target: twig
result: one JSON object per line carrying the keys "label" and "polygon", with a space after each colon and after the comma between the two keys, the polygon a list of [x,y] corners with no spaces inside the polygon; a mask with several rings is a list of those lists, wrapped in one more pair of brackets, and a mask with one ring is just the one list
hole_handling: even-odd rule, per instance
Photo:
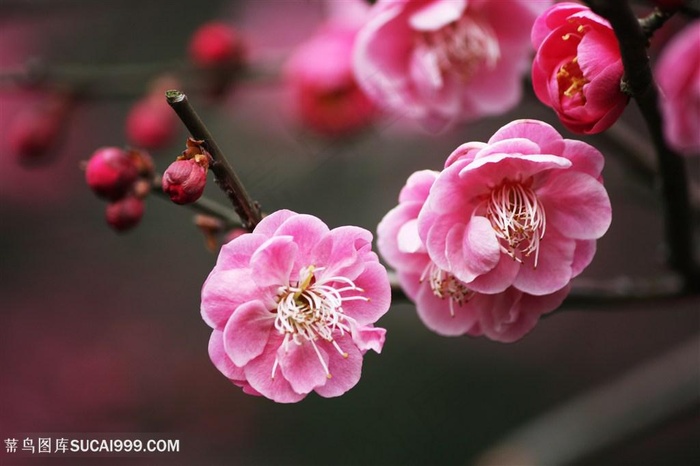
{"label": "twig", "polygon": [[232,203],[236,212],[241,220],[243,227],[250,231],[259,223],[262,218],[259,205],[251,199],[235,172],[226,159],[210,133],[190,104],[185,94],[177,90],[170,90],[165,92],[167,101],[187,128],[194,139],[201,140],[212,157],[213,161],[210,168],[214,175],[217,183]]}
{"label": "twig", "polygon": [[625,77],[629,90],[636,101],[646,122],[653,143],[656,149],[661,179],[661,188],[665,213],[666,238],[669,250],[669,264],[684,276],[686,288],[697,290],[700,286],[700,267],[695,263],[692,232],[692,214],[683,158],[666,144],[663,133],[662,119],[657,105],[658,93],[652,74],[646,50],[647,37],[627,1],[587,0],[588,4],[594,11],[608,20],[613,28],[618,41],[625,71]]}

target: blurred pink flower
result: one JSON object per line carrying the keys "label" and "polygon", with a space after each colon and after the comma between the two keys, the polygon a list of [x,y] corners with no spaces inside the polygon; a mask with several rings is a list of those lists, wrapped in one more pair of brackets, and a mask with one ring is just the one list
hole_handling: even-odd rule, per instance
{"label": "blurred pink flower", "polygon": [[539,100],[554,110],[561,121],[570,131],[581,134],[591,134],[598,133],[610,127],[622,113],[629,99],[619,88],[624,71],[616,37],[608,22],[583,5],[565,2],[555,5],[538,17],[532,29],[531,41],[537,51],[532,67],[533,88]]}
{"label": "blurred pink flower", "polygon": [[470,120],[483,116],[503,113],[516,105],[521,97],[521,78],[527,67],[529,49],[527,42],[533,22],[538,14],[551,3],[546,1],[514,0],[491,1],[481,0],[379,0],[372,9],[370,18],[358,35],[354,55],[354,68],[359,83],[372,99],[384,107],[418,120],[429,129],[438,130],[455,120]]}
{"label": "blurred pink flower", "polygon": [[611,204],[600,177],[604,161],[601,153],[587,143],[565,139],[548,124],[534,120],[517,120],[499,129],[487,143],[473,142],[463,144],[451,154],[431,190],[425,205],[418,217],[418,231],[431,259],[439,269],[447,270],[474,291],[491,294],[501,292],[512,286],[523,292],[538,296],[552,293],[564,287],[590,263],[595,251],[595,241],[607,231],[611,221]]}
{"label": "blurred pink flower", "polygon": [[352,53],[354,41],[359,26],[353,22],[336,20],[327,21],[312,37],[297,48],[285,65],[285,79],[292,92],[298,116],[303,123],[319,133],[330,136],[338,136],[354,132],[368,125],[376,115],[375,107],[358,85],[353,74],[352,65]]}
{"label": "blurred pink flower", "polygon": [[371,248],[372,234],[364,229],[350,226],[329,230],[325,224],[315,217],[282,210],[265,217],[252,232],[238,237],[222,247],[218,261],[202,288],[202,316],[214,330],[210,341],[209,352],[214,365],[246,393],[262,395],[278,402],[297,402],[313,391],[326,398],[342,395],[359,381],[363,354],[369,349],[381,352],[385,331],[372,325],[388,310],[390,301],[390,288],[386,271]]}
{"label": "blurred pink flower", "polygon": [[655,76],[661,91],[660,105],[664,118],[664,134],[668,144],[678,151],[685,154],[700,154],[700,21],[696,21],[689,25],[668,43],[655,66]]}
{"label": "blurred pink flower", "polygon": [[417,217],[427,198],[431,187],[438,176],[437,171],[425,170],[414,173],[409,177],[399,196],[399,205],[387,213],[378,226],[377,246],[383,258],[395,269],[402,288],[410,299],[415,302],[418,315],[427,327],[438,334],[446,336],[470,335],[477,336],[482,334],[495,341],[510,342],[520,339],[535,326],[541,315],[557,308],[569,292],[568,286],[552,294],[543,296],[531,296],[511,287],[503,292],[494,294],[483,294],[471,290],[467,284],[458,279],[451,273],[438,267],[431,261],[423,244],[419,237],[417,227]]}

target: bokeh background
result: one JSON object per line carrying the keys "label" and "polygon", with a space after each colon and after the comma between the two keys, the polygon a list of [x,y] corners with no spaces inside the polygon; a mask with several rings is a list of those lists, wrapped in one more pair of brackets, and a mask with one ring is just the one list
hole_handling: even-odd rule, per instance
{"label": "bokeh background", "polygon": [[[17,90],[0,81],[0,338],[0,430],[4,438],[43,433],[155,433],[180,440],[181,453],[143,458],[17,457],[0,450],[0,464],[166,464],[170,465],[321,464],[473,464],[492,446],[523,425],[578,396],[605,385],[698,335],[700,298],[690,297],[622,302],[569,302],[517,344],[498,344],[483,339],[439,337],[424,328],[410,303],[397,302],[378,325],[389,329],[383,353],[366,355],[361,383],[339,399],[324,399],[313,394],[299,404],[283,405],[243,394],[215,369],[206,355],[210,330],[199,315],[199,291],[217,256],[207,251],[189,211],[151,195],[140,227],[121,235],[107,228],[103,218],[104,203],[89,192],[78,164],[100,145],[124,145],[124,118],[132,102],[146,89],[135,87],[133,95],[109,95],[110,86],[125,87],[112,77],[105,85],[105,97],[80,103],[67,123],[63,142],[47,163],[31,167],[19,165],[5,143],[5,129],[17,112],[42,96]],[[267,211],[286,208],[319,216],[331,227],[354,223],[374,231],[379,220],[396,203],[398,192],[410,172],[426,168],[439,169],[449,153],[461,142],[487,139],[500,126],[518,117],[547,120],[571,138],[526,87],[521,105],[505,115],[476,122],[439,135],[428,135],[397,119],[386,119],[351,140],[331,141],[304,130],[284,112],[285,90],[273,82],[244,84],[214,101],[195,94],[189,96],[251,193]],[[189,35],[204,21],[223,18],[246,32],[254,48],[279,57],[310,34],[325,12],[322,2],[285,0],[241,1],[167,1],[1,0],[0,5],[0,72],[6,72],[38,54],[50,65],[172,62],[183,59]],[[583,280],[613,282],[621,277],[662,282],[672,276],[664,264],[662,211],[653,185],[630,168],[625,158],[652,153],[639,117],[631,104],[615,133],[585,139],[606,154],[605,180],[613,205],[613,222]],[[700,404],[696,401],[666,415],[661,422],[578,457],[573,464],[687,465],[700,463]],[[174,146],[152,153],[161,172],[182,151],[186,132]],[[700,391],[700,364],[684,366]],[[696,192],[700,164],[688,161]],[[644,401],[645,391],[631,390],[626,396]],[[515,464],[528,464],[527,453],[516,453]],[[222,196],[210,185],[206,193],[223,201]]]}

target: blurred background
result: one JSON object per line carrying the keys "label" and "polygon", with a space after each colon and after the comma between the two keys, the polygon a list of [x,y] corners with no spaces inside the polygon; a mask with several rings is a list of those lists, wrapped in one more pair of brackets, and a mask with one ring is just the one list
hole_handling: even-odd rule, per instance
{"label": "blurred background", "polygon": [[[133,230],[119,235],[104,223],[104,202],[90,193],[79,165],[99,146],[125,145],[124,120],[133,102],[147,91],[148,81],[105,75],[93,98],[79,101],[66,121],[61,144],[40,163],[22,164],[7,146],[7,129],[17,112],[46,98],[40,91],[19,90],[6,79],[0,82],[0,203],[0,429],[3,439],[45,433],[152,433],[180,439],[180,453],[144,458],[18,457],[0,450],[0,464],[262,464],[475,464],[492,447],[546,413],[616,381],[681,346],[683,350],[674,377],[654,381],[663,395],[683,402],[620,439],[604,430],[618,422],[598,405],[564,413],[569,424],[604,433],[602,442],[567,461],[576,464],[690,465],[700,463],[700,355],[698,343],[700,297],[601,302],[571,300],[516,344],[499,344],[484,339],[440,337],[424,328],[410,302],[398,302],[378,324],[388,330],[384,352],[365,356],[362,379],[356,387],[338,399],[324,399],[313,394],[298,404],[284,405],[243,394],[213,367],[206,352],[210,331],[199,314],[200,288],[216,259],[192,221],[192,212],[155,196],[149,196],[143,221]],[[413,170],[441,167],[448,153],[464,141],[485,140],[505,123],[517,118],[544,119],[570,138],[551,111],[540,104],[525,83],[522,103],[510,112],[433,136],[397,119],[385,118],[351,138],[327,139],[304,128],[287,109],[289,94],[275,79],[241,83],[215,98],[194,91],[189,97],[252,195],[268,211],[286,208],[319,216],[331,227],[354,223],[373,231],[384,214],[396,204],[398,192]],[[320,1],[165,1],[3,0],[0,4],[0,72],[6,74],[38,56],[46,66],[140,64],[177,63],[185,59],[188,40],[199,24],[215,19],[231,23],[246,35],[251,51],[278,60],[311,34],[327,10]],[[653,153],[635,106],[630,105],[616,131],[585,139],[606,154],[605,182],[613,204],[613,226],[598,243],[598,255],[580,279],[584,281],[666,283],[672,275],[664,264],[663,216],[653,184],[625,160]],[[570,439],[555,436],[558,427],[526,448],[519,447],[487,464],[544,464],[535,445],[555,451],[567,448]],[[655,404],[644,382],[616,394],[638,407],[623,415],[633,423]],[[184,148],[186,133],[183,127],[174,143],[152,152],[158,171],[163,171]],[[700,164],[687,160],[697,194]],[[205,193],[225,203],[212,182]],[[673,393],[679,383],[685,395]]]}

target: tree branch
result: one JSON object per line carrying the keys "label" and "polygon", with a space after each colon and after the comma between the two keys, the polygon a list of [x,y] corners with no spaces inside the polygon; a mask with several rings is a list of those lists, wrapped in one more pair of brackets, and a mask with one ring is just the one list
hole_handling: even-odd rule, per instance
{"label": "tree branch", "polygon": [[232,203],[236,212],[240,218],[244,228],[251,232],[262,218],[258,203],[251,199],[235,172],[224,156],[214,139],[189,102],[185,94],[177,90],[170,90],[165,93],[167,101],[187,128],[194,139],[201,140],[212,157],[213,161],[210,168],[215,177],[217,183]]}

